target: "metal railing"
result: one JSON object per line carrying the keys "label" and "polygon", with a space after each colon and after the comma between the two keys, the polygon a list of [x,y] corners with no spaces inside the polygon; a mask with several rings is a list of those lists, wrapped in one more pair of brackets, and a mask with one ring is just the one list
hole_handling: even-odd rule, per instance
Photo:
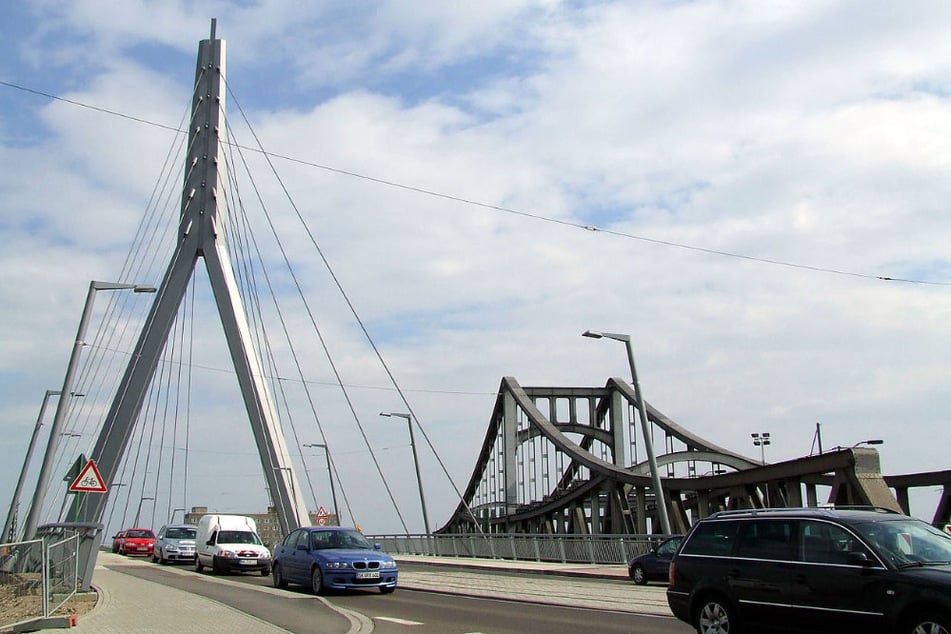
{"label": "metal railing", "polygon": [[380,544],[383,550],[392,554],[404,554],[434,556],[483,558],[570,563],[617,565],[626,565],[636,556],[644,553],[667,536],[655,535],[620,535],[484,534],[467,534],[368,535],[368,540]]}
{"label": "metal railing", "polygon": [[0,630],[6,630],[31,621],[49,617],[74,595],[77,589],[78,535],[61,533],[34,540],[0,544]]}

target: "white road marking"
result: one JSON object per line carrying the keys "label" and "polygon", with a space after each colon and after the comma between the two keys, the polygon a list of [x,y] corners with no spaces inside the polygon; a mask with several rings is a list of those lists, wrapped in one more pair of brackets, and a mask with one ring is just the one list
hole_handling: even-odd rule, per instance
{"label": "white road marking", "polygon": [[374,617],[375,620],[385,621],[403,625],[422,625],[425,623],[416,621],[409,620],[393,617]]}

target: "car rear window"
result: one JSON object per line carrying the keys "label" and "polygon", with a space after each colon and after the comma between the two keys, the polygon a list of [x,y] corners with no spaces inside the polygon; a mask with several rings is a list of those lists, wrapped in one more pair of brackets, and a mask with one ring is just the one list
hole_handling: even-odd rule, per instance
{"label": "car rear window", "polygon": [[699,523],[682,548],[681,553],[689,555],[710,555],[727,556],[732,554],[733,547],[736,540],[737,522],[720,522],[714,521]]}
{"label": "car rear window", "polygon": [[126,537],[133,538],[154,538],[154,533],[150,530],[131,530],[126,532]]}

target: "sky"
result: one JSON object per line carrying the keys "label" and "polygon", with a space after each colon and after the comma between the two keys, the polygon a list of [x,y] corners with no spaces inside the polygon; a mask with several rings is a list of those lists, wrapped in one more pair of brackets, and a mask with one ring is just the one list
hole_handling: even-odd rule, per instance
{"label": "sky", "polygon": [[[10,501],[46,390],[60,389],[90,280],[118,280],[169,161],[180,171],[183,116],[189,109],[198,42],[208,37],[212,17],[227,46],[228,119],[249,125],[239,142],[273,153],[271,166],[251,152],[249,170],[272,179],[260,186],[315,315],[288,312],[290,328],[309,361],[329,349],[351,402],[340,396],[333,367],[315,362],[307,370],[323,429],[299,423],[284,432],[292,445],[327,441],[357,521],[370,533],[422,531],[412,456],[403,420],[378,417],[379,411],[406,411],[373,347],[405,394],[427,439],[417,438],[431,524],[442,525],[458,503],[446,476],[465,487],[487,427],[501,377],[513,376],[524,386],[598,386],[629,371],[622,345],[580,337],[588,329],[631,334],[642,388],[649,402],[682,426],[732,451],[759,459],[749,434],[770,432],[767,461],[790,460],[812,452],[818,423],[825,448],[877,439],[885,475],[949,469],[945,433],[951,418],[951,214],[946,213],[951,162],[951,6],[943,2],[776,1],[616,2],[490,0],[478,3],[36,0],[3,4],[0,20],[0,358],[0,496]],[[196,330],[203,348],[188,365],[204,385],[190,401],[187,499],[154,500],[147,467],[115,497],[114,529],[141,509],[157,529],[172,507],[203,505],[222,512],[260,512],[268,505],[260,467],[213,311]],[[309,447],[299,457],[318,491],[316,503],[329,506],[324,453]],[[937,491],[916,491],[911,512],[930,520]],[[86,453],[96,438],[84,427],[65,451]],[[195,304],[208,308],[207,280],[197,271]],[[158,285],[167,253],[158,256],[143,283]],[[171,243],[178,210],[171,204],[163,245]],[[403,522],[390,505],[376,469],[384,472]],[[279,290],[291,300],[296,293],[286,278]]]}

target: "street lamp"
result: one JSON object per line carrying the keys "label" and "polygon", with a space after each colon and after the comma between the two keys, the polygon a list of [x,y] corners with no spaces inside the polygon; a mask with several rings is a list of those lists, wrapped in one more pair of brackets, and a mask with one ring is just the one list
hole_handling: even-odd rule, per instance
{"label": "street lamp", "polygon": [[851,447],[853,448],[857,447],[861,445],[880,445],[884,444],[884,440],[880,439],[870,439],[866,440],[860,441],[856,443]]}
{"label": "street lamp", "polygon": [[751,438],[752,436],[754,446],[759,446],[761,451],[761,464],[765,466],[765,447],[771,444],[769,432],[765,432],[761,433],[751,433]]}
{"label": "street lamp", "polygon": [[71,388],[81,349],[85,344],[84,339],[96,292],[100,290],[115,290],[130,289],[137,293],[156,293],[156,288],[140,285],[93,281],[90,282],[82,315],[61,391],[61,398],[59,399],[50,431],[50,435],[37,481],[32,503],[25,525],[23,536],[28,539],[34,537],[39,513],[45,498],[50,478],[50,470],[57,450],[66,410],[66,404],[69,400],[66,396],[71,394]]}
{"label": "street lamp", "polygon": [[[770,445],[771,444],[769,432],[763,432],[761,433],[751,433],[751,438],[752,436],[754,446],[759,446],[761,451],[761,463],[764,467],[766,465],[765,458],[765,446]],[[766,486],[766,492],[765,496],[766,506],[770,507],[769,496],[769,485],[767,481]]]}
{"label": "street lamp", "polygon": [[9,542],[15,541],[16,523],[19,507],[19,502],[24,478],[29,466],[46,410],[49,398],[54,395],[59,395],[60,391],[47,390],[43,399],[24,461],[19,475],[6,521],[0,539]]}
{"label": "street lamp", "polygon": [[655,456],[647,417],[645,401],[638,379],[630,335],[586,330],[581,336],[593,338],[607,338],[623,342],[626,348],[633,384],[637,398],[643,437],[651,475],[659,521],[664,534],[671,534],[670,522],[668,515],[666,501]]}
{"label": "street lamp", "polygon": [[413,431],[411,414],[401,413],[381,412],[379,416],[390,417],[396,417],[403,418],[407,421],[409,432],[415,467],[421,505],[425,529],[427,536],[431,533],[424,496],[418,458]]}
{"label": "street lamp", "polygon": [[325,452],[329,479],[333,502],[334,512],[337,518],[337,525],[340,525],[340,513],[338,505],[333,481],[333,477],[329,447],[325,444],[319,443],[312,443],[310,444],[303,444],[303,447],[314,447],[323,448]]}
{"label": "street lamp", "polygon": [[134,522],[133,523],[134,527],[139,527],[139,521],[142,505],[144,501],[149,500],[155,501],[155,497],[141,497],[140,500]]}

